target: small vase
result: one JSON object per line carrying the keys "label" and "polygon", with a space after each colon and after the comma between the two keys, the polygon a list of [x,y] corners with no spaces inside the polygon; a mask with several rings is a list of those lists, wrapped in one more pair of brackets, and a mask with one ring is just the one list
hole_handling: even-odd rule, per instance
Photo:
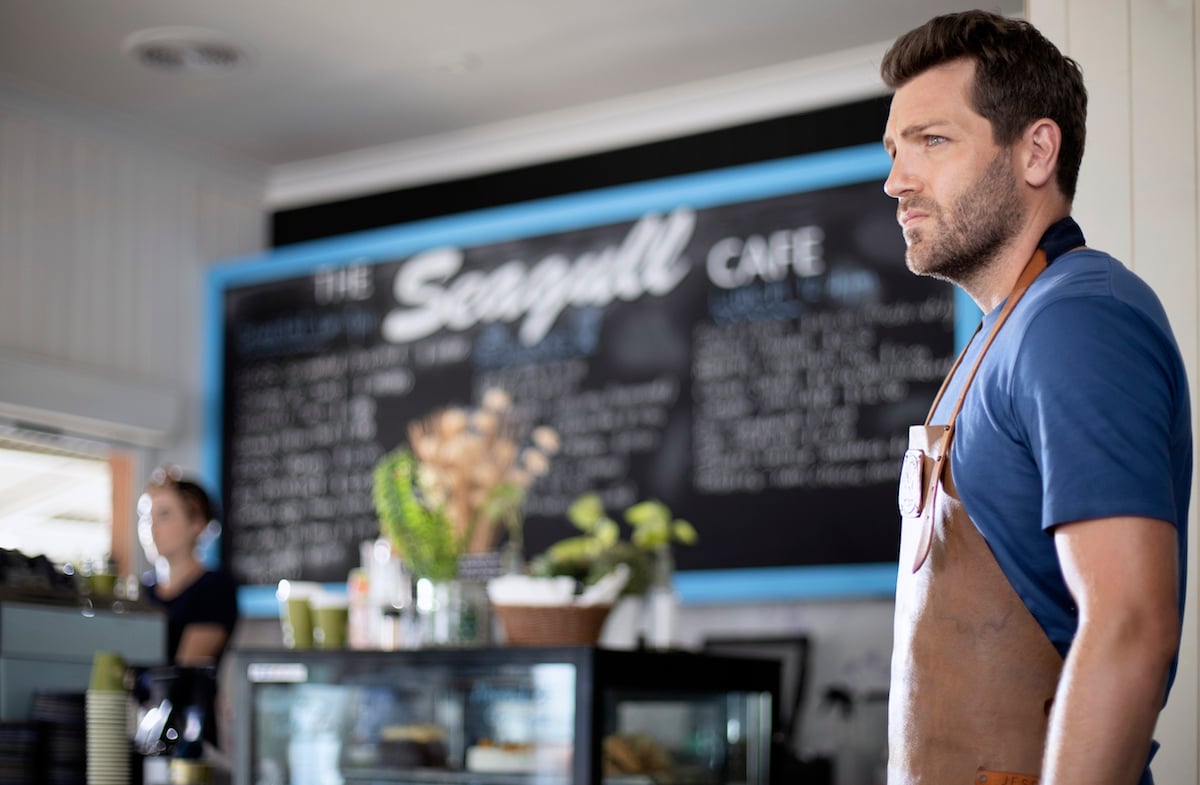
{"label": "small vase", "polygon": [[522,543],[519,541],[509,539],[504,545],[501,552],[501,558],[500,562],[501,574],[517,575],[525,572],[525,562]]}
{"label": "small vase", "polygon": [[423,640],[426,646],[445,647],[465,647],[485,645],[490,642],[491,623],[485,585],[477,581],[448,580],[432,581],[422,579],[418,588],[418,608],[423,617]]}
{"label": "small vase", "polygon": [[652,580],[643,601],[643,643],[646,648],[664,650],[672,647],[676,634],[678,598],[673,586],[674,561],[669,545],[655,549]]}

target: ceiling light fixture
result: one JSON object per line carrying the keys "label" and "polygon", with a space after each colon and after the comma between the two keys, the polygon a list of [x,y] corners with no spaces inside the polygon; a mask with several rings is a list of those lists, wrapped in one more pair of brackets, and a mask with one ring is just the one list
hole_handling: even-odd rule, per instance
{"label": "ceiling light fixture", "polygon": [[160,27],[141,30],[129,35],[122,44],[122,51],[143,65],[153,70],[173,73],[196,74],[225,73],[248,65],[250,59],[246,50],[228,36],[208,29],[192,27]]}
{"label": "ceiling light fixture", "polygon": [[481,68],[482,60],[476,53],[464,51],[447,51],[433,54],[429,60],[434,69],[439,72],[457,76],[475,72]]}

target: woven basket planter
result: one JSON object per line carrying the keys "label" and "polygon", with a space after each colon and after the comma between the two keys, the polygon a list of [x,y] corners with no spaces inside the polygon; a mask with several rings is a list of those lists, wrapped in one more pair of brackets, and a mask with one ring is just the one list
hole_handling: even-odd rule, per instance
{"label": "woven basket planter", "polygon": [[492,609],[502,622],[508,644],[522,646],[590,645],[598,642],[604,623],[611,610],[612,605],[578,606],[537,606],[493,605]]}

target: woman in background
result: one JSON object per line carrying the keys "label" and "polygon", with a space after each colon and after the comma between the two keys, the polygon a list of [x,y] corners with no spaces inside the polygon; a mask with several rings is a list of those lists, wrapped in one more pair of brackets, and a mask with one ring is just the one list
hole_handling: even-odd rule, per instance
{"label": "woman in background", "polygon": [[155,565],[156,579],[148,588],[149,599],[165,608],[168,619],[168,662],[178,666],[217,665],[228,644],[237,620],[236,586],[226,573],[207,570],[197,557],[197,544],[214,516],[208,495],[197,483],[184,477],[177,467],[155,469],[139,507],[144,517],[148,518],[153,554],[149,554]]}
{"label": "woman in background", "polygon": [[[236,586],[228,573],[208,570],[197,556],[198,544],[215,517],[209,496],[198,483],[185,477],[177,467],[163,467],[154,471],[139,504],[139,537],[154,567],[155,579],[147,581],[146,594],[150,601],[163,607],[167,617],[167,663],[175,668],[167,678],[169,699],[181,712],[178,720],[186,725],[177,729],[181,734],[174,754],[178,757],[200,757],[203,741],[222,747],[217,725],[217,667],[230,641],[237,619]],[[200,711],[200,736],[193,735],[192,723],[183,717]]]}

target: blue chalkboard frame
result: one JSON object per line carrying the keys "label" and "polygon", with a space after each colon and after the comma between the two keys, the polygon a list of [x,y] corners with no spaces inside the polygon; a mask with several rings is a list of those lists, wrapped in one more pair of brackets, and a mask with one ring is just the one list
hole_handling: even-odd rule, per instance
{"label": "blue chalkboard frame", "polygon": [[[434,218],[283,247],[262,254],[222,261],[210,267],[205,290],[204,421],[201,470],[216,485],[221,477],[222,435],[224,295],[229,289],[309,274],[322,266],[356,260],[369,262],[402,256],[442,244],[468,246],[512,240],[634,219],[648,211],[669,209],[685,204],[697,209],[872,181],[883,182],[891,161],[880,145],[872,143],[769,161],[646,181]],[[676,587],[684,604],[752,603],[776,601],[886,597],[894,596],[897,565],[892,562],[875,564],[682,571],[676,575]],[[271,616],[277,614],[273,586],[242,586],[238,599],[244,616]],[[979,310],[960,291],[956,295],[956,346],[964,344],[979,319]]]}

